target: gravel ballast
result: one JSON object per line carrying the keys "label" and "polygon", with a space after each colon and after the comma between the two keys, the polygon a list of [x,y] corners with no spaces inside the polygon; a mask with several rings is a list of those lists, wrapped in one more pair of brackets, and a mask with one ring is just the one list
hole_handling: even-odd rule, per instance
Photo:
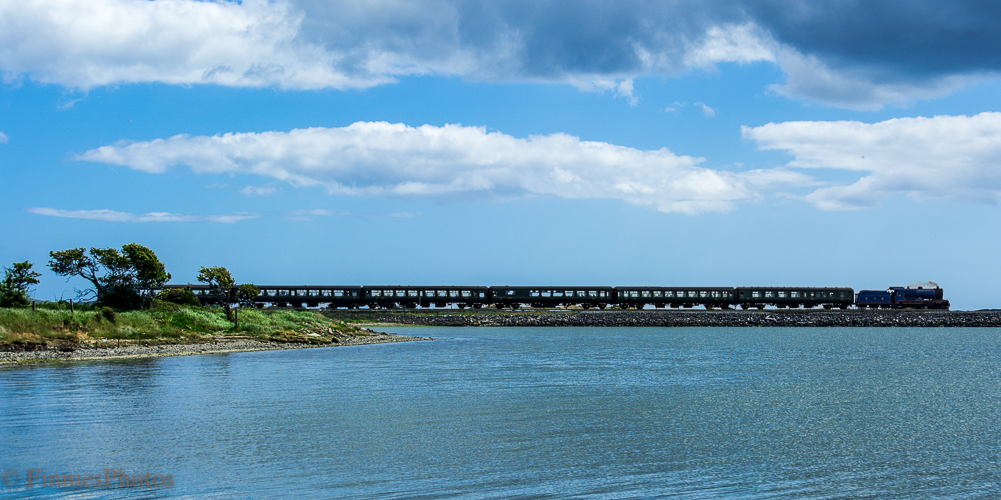
{"label": "gravel ballast", "polygon": [[374,312],[360,311],[353,313],[355,320],[373,324],[389,324],[423,326],[543,326],[566,327],[588,326],[681,327],[1001,327],[1001,311],[860,311],[856,310],[838,311],[819,310],[805,311],[775,310],[753,311],[667,311],[663,310],[623,311],[561,311],[502,313],[434,312]]}

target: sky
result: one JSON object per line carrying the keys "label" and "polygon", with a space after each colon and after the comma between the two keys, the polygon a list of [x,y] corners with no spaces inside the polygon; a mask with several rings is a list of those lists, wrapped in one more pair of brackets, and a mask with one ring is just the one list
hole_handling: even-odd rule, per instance
{"label": "sky", "polygon": [[87,284],[57,276],[46,268],[50,251],[141,243],[156,251],[177,284],[195,282],[200,266],[226,266],[238,281],[260,284],[716,286],[849,286],[858,290],[936,282],[956,309],[1001,308],[995,284],[1001,274],[1001,212],[1001,3],[982,1],[729,0],[725,1],[368,0],[364,1],[0,0],[0,266],[28,260],[44,275],[33,296],[42,300],[71,299]]}

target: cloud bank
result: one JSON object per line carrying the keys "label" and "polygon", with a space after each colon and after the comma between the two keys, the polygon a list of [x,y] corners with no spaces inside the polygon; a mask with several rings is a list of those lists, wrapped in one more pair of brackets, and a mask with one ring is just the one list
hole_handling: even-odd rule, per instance
{"label": "cloud bank", "polygon": [[459,199],[498,200],[536,196],[551,196],[576,199],[615,199],[668,212],[694,213],[731,211],[738,202],[760,199],[762,189],[809,182],[806,176],[785,170],[730,172],[699,167],[705,159],[675,154],[666,148],[646,151],[559,134],[518,138],[477,127],[456,125],[411,127],[383,122],[358,122],[346,127],[297,129],[286,132],[236,133],[212,136],[179,135],[166,139],[104,146],[77,156],[79,160],[124,166],[149,173],[162,173],[176,165],[186,165],[199,174],[240,173],[282,180],[297,186],[322,186],[332,194],[441,200]]}
{"label": "cloud bank", "polygon": [[202,222],[231,223],[258,218],[256,214],[241,213],[218,215],[190,215],[162,212],[153,212],[142,214],[137,214],[106,209],[92,210],[66,210],[42,207],[31,207],[26,211],[40,215],[78,219],[96,220],[112,222]]}
{"label": "cloud bank", "polygon": [[854,109],[877,109],[886,104],[938,96],[985,78],[995,78],[1001,68],[1001,29],[1001,4],[985,1],[879,0],[868,2],[829,0],[708,0],[588,2],[565,0],[415,0],[411,1],[245,0],[241,2],[190,0],[0,0],[0,70],[8,82],[21,77],[81,89],[122,83],[152,82],[294,89],[363,88],[392,82],[401,75],[424,74],[455,75],[477,80],[570,83],[584,90],[611,91],[634,102],[633,78],[650,75],[674,75],[723,63],[775,63],[787,76],[771,88],[781,94]]}
{"label": "cloud bank", "polygon": [[997,204],[1001,201],[1001,113],[989,112],[971,116],[942,116],[893,119],[873,124],[850,121],[822,122],[813,121],[773,123],[758,127],[743,127],[743,137],[756,141],[760,149],[785,151],[794,157],[787,167],[807,169],[835,169],[861,172],[865,174],[856,182],[825,187],[811,193],[804,198],[821,209],[836,210],[865,208],[878,205],[881,200],[896,194],[906,194],[917,201],[944,200]]}

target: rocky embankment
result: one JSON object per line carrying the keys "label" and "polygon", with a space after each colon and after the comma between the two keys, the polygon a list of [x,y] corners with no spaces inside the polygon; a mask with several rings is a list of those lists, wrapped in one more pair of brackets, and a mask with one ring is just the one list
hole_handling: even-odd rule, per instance
{"label": "rocky embankment", "polygon": [[164,344],[141,341],[126,341],[122,344],[115,341],[91,343],[60,340],[43,342],[17,342],[0,345],[0,366],[63,361],[81,361],[162,357],[271,350],[328,347],[422,340],[431,340],[431,338],[393,335],[379,332],[368,331],[366,335],[333,336],[328,343],[302,342],[284,342],[262,341],[244,337],[219,337],[203,342]]}
{"label": "rocky embankment", "polygon": [[453,312],[358,312],[354,319],[372,324],[388,324],[426,326],[548,326],[563,327],[586,326],[713,327],[1001,327],[1001,311],[826,311],[800,311],[778,310],[754,311],[590,311],[483,313]]}

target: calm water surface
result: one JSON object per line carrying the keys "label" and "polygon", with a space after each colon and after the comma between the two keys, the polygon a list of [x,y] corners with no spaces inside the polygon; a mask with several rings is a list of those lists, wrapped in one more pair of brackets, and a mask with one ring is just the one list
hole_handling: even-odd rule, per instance
{"label": "calm water surface", "polygon": [[[0,469],[11,486],[0,483],[0,498],[566,498],[1001,498],[1001,329],[477,328],[390,328],[391,332],[444,338],[431,342],[0,369]],[[138,486],[42,487],[25,485],[33,467],[47,474],[101,475],[113,469],[162,484],[170,474],[173,486]]]}

